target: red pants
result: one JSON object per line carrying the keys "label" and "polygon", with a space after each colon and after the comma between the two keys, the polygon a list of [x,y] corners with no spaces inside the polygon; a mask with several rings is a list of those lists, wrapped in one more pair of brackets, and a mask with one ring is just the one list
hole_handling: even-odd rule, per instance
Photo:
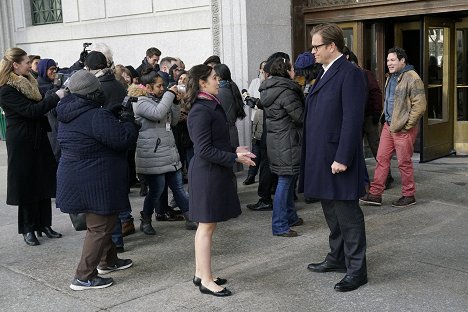
{"label": "red pants", "polygon": [[417,126],[414,127],[406,132],[401,131],[396,133],[389,132],[389,126],[385,123],[382,130],[377,155],[377,162],[374,175],[374,179],[370,187],[370,194],[375,195],[379,195],[383,194],[387,177],[391,162],[391,158],[394,151],[396,152],[398,163],[398,167],[400,172],[402,183],[402,196],[414,196],[415,192],[415,187],[413,165],[412,161],[413,147],[417,134]]}

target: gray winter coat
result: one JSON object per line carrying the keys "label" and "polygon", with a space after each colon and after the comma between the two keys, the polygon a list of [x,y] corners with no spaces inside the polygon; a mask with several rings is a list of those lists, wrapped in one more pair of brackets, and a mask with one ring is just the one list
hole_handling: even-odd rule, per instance
{"label": "gray winter coat", "polygon": [[139,134],[137,142],[135,161],[136,167],[136,172],[142,174],[162,174],[179,170],[182,167],[172,131],[171,126],[177,125],[180,114],[180,106],[173,104],[175,97],[174,93],[166,91],[161,99],[155,99],[147,96],[146,91],[136,86],[131,86],[128,91],[128,95],[138,97],[138,101],[132,104],[136,120],[142,124]]}
{"label": "gray winter coat", "polygon": [[260,100],[266,116],[267,142],[267,150],[271,172],[280,175],[298,175],[300,171],[303,120],[304,104],[304,97],[301,88],[293,80],[286,78],[274,76],[262,82],[259,90],[261,95]]}

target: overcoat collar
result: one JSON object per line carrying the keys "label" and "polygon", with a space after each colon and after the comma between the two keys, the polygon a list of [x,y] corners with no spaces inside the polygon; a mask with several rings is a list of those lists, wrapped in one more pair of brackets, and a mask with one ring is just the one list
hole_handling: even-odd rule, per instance
{"label": "overcoat collar", "polygon": [[[324,76],[318,79],[315,83],[313,89],[312,88],[311,94],[313,94],[317,92],[338,72],[343,62],[348,62],[345,55],[342,55],[340,58],[335,61],[327,71]],[[320,77],[323,73],[323,68],[319,73],[318,77]]]}

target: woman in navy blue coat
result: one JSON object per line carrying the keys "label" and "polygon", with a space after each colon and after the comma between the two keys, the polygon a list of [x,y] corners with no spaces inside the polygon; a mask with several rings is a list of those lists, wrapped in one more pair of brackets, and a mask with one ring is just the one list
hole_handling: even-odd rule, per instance
{"label": "woman in navy blue coat", "polygon": [[188,128],[191,139],[194,144],[194,156],[190,164],[189,173],[189,183],[190,193],[189,197],[190,219],[199,223],[195,238],[195,246],[196,268],[193,283],[204,293],[216,296],[228,296],[232,293],[228,289],[218,286],[228,282],[224,279],[213,279],[211,269],[211,241],[217,222],[226,221],[231,218],[237,217],[241,213],[240,204],[237,194],[236,182],[232,167],[236,161],[248,165],[255,165],[251,158],[255,156],[243,148],[232,148],[230,141],[229,128],[226,115],[219,101],[215,96],[218,92],[219,84],[214,69],[206,65],[197,65],[190,70],[187,90],[186,101],[191,108],[188,117]]}
{"label": "woman in navy blue coat", "polygon": [[128,165],[126,155],[126,150],[136,142],[138,132],[133,122],[133,113],[126,118],[117,119],[110,110],[101,107],[106,100],[97,77],[84,70],[79,70],[69,80],[68,87],[71,93],[62,100],[57,107],[59,125],[58,130],[58,139],[62,153],[57,173],[57,205],[64,213],[86,213],[87,232],[83,246],[82,256],[70,288],[77,290],[108,287],[113,283],[112,279],[101,278],[97,275],[129,267],[133,264],[130,259],[117,259],[116,248],[111,239],[111,235],[115,227],[119,212],[128,210],[130,206],[128,196]]}

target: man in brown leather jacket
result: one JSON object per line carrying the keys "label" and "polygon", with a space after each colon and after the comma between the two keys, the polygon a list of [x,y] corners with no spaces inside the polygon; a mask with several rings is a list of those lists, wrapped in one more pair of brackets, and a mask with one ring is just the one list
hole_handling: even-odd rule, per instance
{"label": "man in brown leather jacket", "polygon": [[369,193],[360,199],[362,203],[380,206],[382,202],[382,197],[385,187],[385,183],[390,165],[391,158],[394,151],[396,152],[400,172],[402,180],[402,197],[391,203],[395,207],[404,207],[416,204],[413,166],[412,161],[413,147],[417,134],[417,125],[419,120],[426,108],[426,100],[423,82],[412,66],[407,64],[407,53],[401,48],[395,47],[388,50],[387,65],[389,72],[385,87],[385,93],[384,110],[382,116],[385,121],[382,131],[377,156],[377,163],[374,175],[374,180],[371,184]]}

